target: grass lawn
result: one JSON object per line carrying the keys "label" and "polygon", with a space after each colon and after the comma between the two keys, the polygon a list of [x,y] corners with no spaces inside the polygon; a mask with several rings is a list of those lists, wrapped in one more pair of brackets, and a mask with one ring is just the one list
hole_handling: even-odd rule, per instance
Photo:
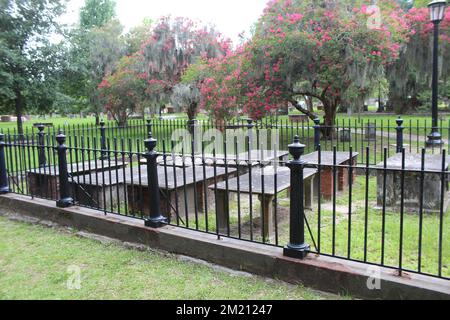
{"label": "grass lawn", "polygon": [[[377,208],[377,182],[376,177],[370,177],[368,184],[369,188],[368,199],[367,222],[366,226],[365,193],[366,185],[365,176],[359,175],[353,186],[352,198],[351,225],[349,213],[349,194],[348,190],[337,195],[335,229],[333,229],[333,210],[331,201],[322,200],[320,223],[320,249],[320,253],[333,255],[333,232],[335,232],[335,250],[334,254],[338,257],[345,258],[393,267],[399,267],[400,245],[400,210],[387,208],[385,219],[385,236],[384,259],[382,253],[383,217],[382,210]],[[419,255],[419,244],[420,217],[418,213],[406,212],[404,216],[403,232],[402,263],[404,269],[435,275],[439,275],[439,243],[440,223],[439,214],[424,214],[423,219],[422,250]],[[252,230],[255,241],[264,242],[261,236],[260,203],[257,197],[253,196],[253,225],[250,221],[248,196],[242,196],[240,200],[241,206],[241,226],[242,238],[249,240]],[[278,195],[277,217],[278,233],[278,243],[274,237],[269,243],[281,246],[286,245],[289,241],[289,213],[290,199],[285,191]],[[443,221],[442,273],[442,277],[450,277],[450,209],[445,213]],[[318,205],[316,200],[312,209],[306,212],[312,233],[312,237],[306,229],[306,242],[310,244],[314,252],[313,244],[319,242],[319,227]],[[236,195],[230,202],[230,230],[233,237],[239,238],[239,222],[238,218],[239,210]],[[216,233],[216,224],[215,213],[213,209],[208,211],[208,232]],[[199,217],[199,230],[206,230],[205,217],[203,213]],[[195,229],[195,217],[191,216],[190,227]],[[351,232],[351,246],[349,247],[349,227]],[[367,230],[367,240],[364,238]],[[421,260],[419,270],[419,256]]]}
{"label": "grass lawn", "polygon": [[[71,232],[17,222],[0,217],[0,291],[0,299],[241,299],[334,299],[339,297],[276,281],[253,276],[234,274],[208,266],[182,260],[174,256],[146,251],[131,250],[113,243],[106,244],[93,240],[78,237]],[[73,274],[73,267],[81,269],[81,290],[68,290],[67,283]]]}

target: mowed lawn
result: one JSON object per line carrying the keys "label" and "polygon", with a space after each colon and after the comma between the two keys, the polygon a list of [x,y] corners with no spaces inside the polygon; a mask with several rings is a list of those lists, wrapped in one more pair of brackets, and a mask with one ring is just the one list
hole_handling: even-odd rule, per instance
{"label": "mowed lawn", "polygon": [[206,265],[184,260],[177,257],[154,252],[129,249],[112,242],[104,242],[78,237],[75,233],[65,230],[55,229],[13,221],[0,216],[0,299],[173,299],[237,299],[241,300],[254,299],[309,299],[344,299],[340,297],[315,291],[299,286],[290,285],[283,282],[229,272]]}

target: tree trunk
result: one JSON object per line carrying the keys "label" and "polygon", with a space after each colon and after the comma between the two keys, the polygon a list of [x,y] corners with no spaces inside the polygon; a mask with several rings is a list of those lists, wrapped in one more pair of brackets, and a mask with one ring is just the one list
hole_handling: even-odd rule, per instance
{"label": "tree trunk", "polygon": [[119,127],[122,128],[127,126],[128,116],[127,112],[126,111],[124,112],[120,112],[118,116],[118,120],[117,122]]}
{"label": "tree trunk", "polygon": [[100,124],[100,117],[98,112],[96,112],[95,115],[95,120],[96,126],[99,126]]}
{"label": "tree trunk", "polygon": [[19,137],[22,138],[23,136],[23,127],[22,116],[24,105],[24,100],[22,94],[20,90],[16,90],[15,109],[15,114],[17,118],[17,129]]}
{"label": "tree trunk", "polygon": [[313,99],[312,97],[309,97],[305,95],[304,98],[305,101],[307,106],[307,110],[310,112],[314,112]]}
{"label": "tree trunk", "polygon": [[198,103],[194,102],[188,106],[187,112],[188,118],[191,121],[195,119],[198,112]]}
{"label": "tree trunk", "polygon": [[324,105],[324,109],[325,113],[323,126],[324,126],[323,130],[322,131],[324,138],[331,140],[335,137],[336,132],[335,131],[335,123],[338,106],[338,101],[335,100],[331,102],[325,100],[323,101],[322,101]]}
{"label": "tree trunk", "polygon": [[315,120],[317,117],[317,115],[315,113],[301,107],[299,103],[294,99],[293,98],[288,101],[289,102],[299,111],[307,115],[311,120]]}

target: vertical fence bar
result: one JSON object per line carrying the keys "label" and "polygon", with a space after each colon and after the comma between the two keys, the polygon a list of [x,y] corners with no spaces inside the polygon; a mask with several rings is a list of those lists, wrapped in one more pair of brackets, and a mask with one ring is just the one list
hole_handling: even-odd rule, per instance
{"label": "vertical fence bar", "polygon": [[396,121],[397,125],[396,132],[397,130],[397,138],[396,149],[396,153],[401,153],[403,149],[404,133],[404,129],[403,122],[404,124],[403,118],[402,120],[400,116]]}
{"label": "vertical fence bar", "polygon": [[101,149],[101,156],[99,160],[103,160],[101,161],[108,160],[109,158],[109,154],[107,150],[106,141],[106,134],[105,124],[104,120],[101,120],[100,125],[100,131]]}
{"label": "vertical fence bar", "polygon": [[74,205],[74,201],[70,194],[69,175],[67,165],[67,146],[65,145],[66,137],[61,131],[56,138],[58,145],[56,148],[58,158],[59,180],[59,194],[60,198],[57,202],[57,207],[62,208],[66,208]]}
{"label": "vertical fence bar", "polygon": [[321,119],[317,118],[314,120],[314,124],[315,124],[313,128],[314,128],[314,151],[318,151],[319,150],[320,142],[321,128],[320,124],[320,120]]}
{"label": "vertical fence bar", "polygon": [[10,192],[10,190],[8,184],[8,177],[6,165],[5,154],[5,150],[6,144],[4,140],[5,139],[5,135],[4,134],[0,134],[0,194],[6,194]]}
{"label": "vertical fence bar", "polygon": [[45,144],[45,134],[44,129],[45,131],[45,126],[43,125],[39,125],[38,128],[39,132],[38,133],[38,142],[39,148],[38,155],[39,167],[41,168],[46,166]]}
{"label": "vertical fence bar", "polygon": [[147,173],[148,185],[149,207],[149,217],[145,221],[145,226],[153,228],[161,228],[169,223],[167,218],[163,217],[161,213],[160,202],[160,191],[158,177],[157,159],[158,155],[154,150],[157,144],[157,140],[153,138],[151,133],[149,133],[149,136],[145,143],[147,150],[145,157],[147,161]]}
{"label": "vertical fence bar", "polygon": [[284,249],[284,255],[293,258],[300,259],[304,259],[307,255],[310,249],[309,245],[305,243],[304,224],[304,219],[305,215],[304,208],[304,183],[303,179],[306,162],[300,159],[304,153],[305,145],[301,144],[298,136],[295,136],[293,144],[289,145],[289,151],[293,158],[287,165],[291,171],[291,175],[290,179],[291,183],[290,218],[290,242]]}

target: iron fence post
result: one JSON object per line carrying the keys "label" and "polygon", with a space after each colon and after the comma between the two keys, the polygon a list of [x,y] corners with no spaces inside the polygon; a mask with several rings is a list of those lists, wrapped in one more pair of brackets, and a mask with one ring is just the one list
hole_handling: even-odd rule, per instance
{"label": "iron fence post", "polygon": [[284,255],[292,258],[303,259],[309,254],[310,246],[305,243],[305,225],[304,218],[305,220],[304,205],[304,170],[306,162],[300,159],[304,153],[305,145],[301,144],[298,136],[295,136],[293,144],[289,145],[289,151],[293,158],[287,165],[291,171],[290,179],[291,183],[290,212],[290,242],[284,249]]}
{"label": "iron fence post", "polygon": [[403,126],[404,120],[399,117],[396,122],[397,124],[397,129],[396,127],[397,133],[397,143],[396,152],[398,153],[402,153],[403,148],[404,134],[403,135],[404,128]]}
{"label": "iron fence post", "polygon": [[320,143],[321,131],[320,119],[319,118],[315,118],[317,119],[314,119],[314,124],[315,124],[313,128],[314,128],[314,150],[317,151],[319,150]]}
{"label": "iron fence post", "polygon": [[101,145],[101,156],[99,160],[108,160],[109,158],[109,154],[107,150],[106,141],[106,133],[105,124],[104,120],[101,120],[100,123]]}
{"label": "iron fence post", "polygon": [[57,202],[57,207],[62,208],[66,208],[70,207],[74,205],[74,201],[70,194],[69,177],[67,161],[67,147],[65,144],[66,140],[66,136],[60,131],[56,138],[58,145],[56,149],[58,157],[59,181],[59,188],[60,198]]}
{"label": "iron fence post", "polygon": [[10,190],[8,184],[8,178],[6,165],[5,154],[5,150],[6,144],[4,140],[5,136],[4,134],[0,134],[0,194],[6,194],[10,192]]}
{"label": "iron fence post", "polygon": [[[253,129],[255,126],[253,122],[253,119],[249,118],[247,120],[246,118],[247,124],[248,133],[249,143],[249,151],[250,153],[253,149]],[[258,149],[258,146],[257,147]]]}
{"label": "iron fence post", "polygon": [[144,155],[147,161],[148,192],[149,200],[149,217],[145,221],[145,226],[153,228],[161,228],[169,223],[168,218],[164,217],[161,213],[160,198],[160,190],[158,178],[158,170],[157,160],[158,154],[154,150],[157,144],[157,140],[152,137],[152,133],[149,131],[149,136],[147,140],[145,140],[145,146],[147,150],[146,154]]}
{"label": "iron fence post", "polygon": [[41,167],[41,168],[46,166],[45,144],[45,140],[44,138],[45,134],[44,129],[45,131],[45,126],[43,125],[39,125],[38,128],[39,132],[38,133],[38,140],[39,148],[38,155],[39,167]]}

